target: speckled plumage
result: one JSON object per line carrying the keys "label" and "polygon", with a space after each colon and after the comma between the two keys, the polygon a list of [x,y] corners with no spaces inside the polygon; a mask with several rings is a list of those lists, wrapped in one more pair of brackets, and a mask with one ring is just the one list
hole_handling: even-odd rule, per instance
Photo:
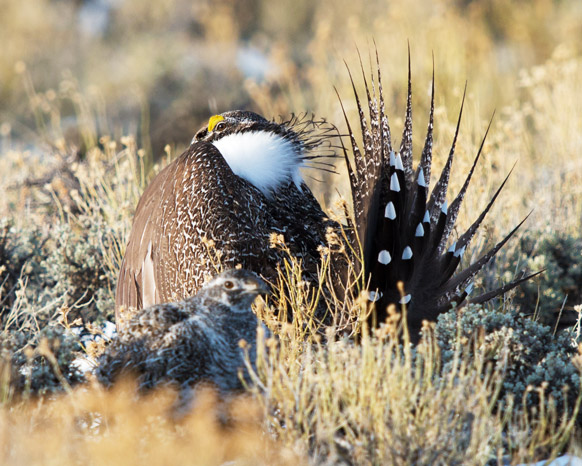
{"label": "speckled plumage", "polygon": [[[315,282],[320,258],[318,247],[324,243],[328,227],[339,229],[339,225],[328,220],[305,184],[297,182],[297,170],[306,158],[303,150],[318,143],[301,137],[287,125],[270,122],[251,112],[235,111],[212,117],[208,126],[197,133],[190,148],[156,177],[140,200],[118,284],[116,306],[141,307],[151,303],[180,299],[199,290],[205,276],[213,273],[207,250],[200,240],[205,236],[213,240],[227,267],[237,263],[270,279],[275,277],[276,265],[282,258],[268,245],[271,233],[282,233],[292,253],[301,259],[307,279]],[[460,270],[462,256],[504,186],[504,181],[472,225],[454,241],[450,240],[461,205],[483,148],[484,140],[462,187],[448,207],[446,200],[462,109],[447,161],[433,189],[429,190],[433,143],[434,87],[432,93],[428,127],[418,166],[413,169],[411,80],[409,63],[407,105],[400,148],[394,144],[386,113],[379,67],[369,86],[362,68],[367,102],[367,113],[353,85],[362,139],[361,144],[346,120],[352,151],[344,149],[354,210],[340,236],[345,239],[346,256],[332,253],[333,295],[342,298],[351,264],[369,287],[369,298],[374,304],[373,320],[380,323],[388,316],[388,306],[406,304],[408,312],[408,324],[413,339],[417,339],[424,320],[434,321],[439,314],[467,302],[480,303],[505,292],[531,276],[524,276],[496,289],[470,298],[474,277],[513,235],[519,225],[473,263]],[[234,173],[227,163],[229,155],[220,153],[212,143],[246,131],[267,131],[295,144],[296,152],[281,149],[292,162],[278,160],[287,167],[279,183],[253,183]],[[220,145],[222,151],[237,150],[235,143]],[[273,157],[284,157],[275,151]]]}
{"label": "speckled plumage", "polygon": [[[304,258],[307,269],[315,273],[318,244],[322,244],[327,223],[324,214],[307,186],[303,182],[298,187],[292,174],[275,188],[264,193],[248,181],[235,174],[212,141],[238,131],[272,131],[293,142],[297,151],[296,165],[302,165],[309,144],[284,124],[271,123],[254,113],[237,111],[224,113],[232,124],[223,131],[209,133],[207,129],[199,131],[190,147],[156,176],[147,188],[139,202],[117,285],[116,309],[132,307],[139,309],[157,303],[179,300],[195,294],[207,279],[217,273],[214,264],[216,251],[220,252],[222,265],[227,268],[238,265],[274,279],[280,252],[269,247],[271,233],[282,234],[293,253]],[[215,250],[211,251],[204,239],[213,241]]]}
{"label": "speckled plumage", "polygon": [[164,383],[187,389],[201,382],[211,383],[224,392],[241,389],[242,385],[238,375],[239,369],[244,368],[243,351],[239,344],[242,339],[248,343],[250,360],[253,364],[256,356],[256,334],[259,323],[250,306],[258,295],[268,292],[265,283],[253,273],[242,269],[223,272],[207,284],[194,296],[183,301],[156,305],[146,308],[136,315],[125,325],[100,359],[97,375],[100,382],[108,387],[125,374],[136,376],[140,389],[147,389]]}

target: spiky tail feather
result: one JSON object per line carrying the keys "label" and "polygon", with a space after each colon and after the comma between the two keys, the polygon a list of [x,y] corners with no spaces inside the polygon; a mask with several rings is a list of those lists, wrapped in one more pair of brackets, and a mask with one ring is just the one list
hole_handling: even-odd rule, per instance
{"label": "spiky tail feather", "polygon": [[[474,277],[515,233],[523,221],[480,258],[457,273],[464,252],[507,181],[508,175],[474,223],[447,250],[446,245],[477,163],[481,155],[490,123],[471,168],[461,189],[449,207],[445,202],[465,98],[464,93],[452,145],[446,163],[430,196],[428,188],[431,174],[434,106],[434,63],[429,122],[420,164],[413,171],[412,142],[412,120],[410,50],[408,56],[408,88],[406,112],[402,140],[399,151],[393,150],[390,129],[386,114],[378,54],[376,50],[377,84],[373,73],[369,85],[360,59],[368,110],[367,116],[348,67],[358,112],[363,145],[361,150],[340,98],[352,148],[352,163],[344,146],[344,155],[348,170],[354,211],[353,220],[347,223],[354,229],[350,240],[354,249],[361,244],[363,260],[364,275],[369,281],[369,298],[376,305],[375,322],[385,321],[389,304],[406,304],[408,311],[408,324],[411,336],[416,341],[424,320],[433,320],[454,305],[461,305],[467,302],[483,302],[505,293],[536,274],[517,279],[508,284],[468,300]],[[397,282],[404,282],[405,296],[398,291]]]}

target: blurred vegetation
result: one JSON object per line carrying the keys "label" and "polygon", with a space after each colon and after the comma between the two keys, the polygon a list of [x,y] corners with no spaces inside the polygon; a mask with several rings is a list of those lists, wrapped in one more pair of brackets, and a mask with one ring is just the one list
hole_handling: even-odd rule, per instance
{"label": "blurred vegetation", "polygon": [[[71,80],[76,81],[82,93],[95,105],[97,133],[115,135],[139,132],[143,147],[149,150],[150,138],[157,158],[166,144],[186,144],[200,124],[212,113],[243,107],[262,111],[269,117],[308,110],[340,121],[333,85],[347,89],[342,59],[354,64],[356,46],[363,50],[366,60],[372,39],[377,43],[389,88],[405,79],[406,41],[411,43],[415,81],[426,90],[431,72],[431,51],[434,55],[439,100],[455,111],[465,80],[488,113],[516,99],[515,78],[518,70],[543,63],[554,56],[557,46],[576,57],[582,46],[582,7],[575,1],[542,0],[494,1],[414,0],[410,2],[371,1],[363,8],[359,3],[343,0],[266,2],[255,0],[172,0],[158,3],[152,0],[75,0],[3,0],[0,39],[4,45],[0,63],[0,121],[10,124],[10,133],[26,142],[38,136],[27,96],[33,87],[43,92],[32,101],[41,113],[50,111],[50,102],[61,96],[69,97],[58,104],[64,132],[72,139],[81,131],[75,96],[70,94]],[[399,107],[404,101],[399,88],[390,94]],[[30,80],[23,87],[23,70],[27,70]],[[40,133],[45,139],[55,135]],[[495,80],[482,78],[495,75]]]}
{"label": "blurred vegetation", "polygon": [[543,231],[526,231],[520,240],[518,260],[524,262],[530,270],[542,270],[546,271],[536,280],[525,283],[516,293],[513,303],[525,310],[535,310],[539,317],[547,322],[553,321],[550,317],[560,313],[564,315],[577,314],[582,310],[582,262],[580,258],[582,247],[582,236],[553,231],[548,228]]}
{"label": "blurred vegetation", "polygon": [[[579,399],[579,328],[562,334],[520,315],[541,317],[561,309],[579,313],[582,302],[582,93],[582,4],[576,0],[472,0],[351,1],[177,0],[3,0],[0,23],[0,255],[0,463],[4,464],[47,464],[59,456],[64,464],[82,461],[111,464],[130,453],[136,462],[189,464],[193,445],[201,445],[207,464],[221,464],[235,457],[250,464],[263,463],[474,464],[534,461],[581,448],[575,443]],[[225,414],[226,408],[205,395],[188,418],[175,422],[165,415],[174,394],[162,392],[140,402],[128,384],[110,393],[92,385],[74,386],[85,379],[78,369],[79,358],[92,362],[107,340],[91,341],[87,336],[102,333],[100,325],[112,316],[115,283],[137,200],[149,180],[188,144],[196,130],[212,114],[236,108],[252,109],[270,118],[308,111],[345,129],[335,86],[351,118],[357,115],[344,59],[360,85],[358,48],[366,73],[378,49],[389,116],[395,135],[403,124],[408,40],[411,49],[415,155],[425,134],[433,60],[435,73],[435,171],[443,165],[451,143],[465,82],[468,90],[451,185],[454,193],[464,178],[494,110],[496,115],[458,223],[467,227],[517,161],[513,174],[466,257],[468,261],[533,210],[519,238],[509,243],[478,279],[480,288],[510,280],[523,269],[546,271],[499,302],[446,315],[414,351],[393,338],[400,322],[397,314],[390,324],[356,342],[330,330],[328,345],[310,333],[308,322],[295,322],[295,327],[269,323],[278,340],[266,340],[249,400]],[[339,193],[347,194],[347,180],[339,165],[340,175],[318,175],[308,181],[318,197],[332,210]],[[67,396],[46,395],[65,390]]]}

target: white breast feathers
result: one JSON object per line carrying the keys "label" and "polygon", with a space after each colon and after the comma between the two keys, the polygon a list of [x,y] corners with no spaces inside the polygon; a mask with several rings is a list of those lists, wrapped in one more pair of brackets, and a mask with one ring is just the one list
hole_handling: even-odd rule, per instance
{"label": "white breast feathers", "polygon": [[231,134],[213,142],[225,159],[234,173],[248,181],[268,196],[279,187],[291,181],[295,183],[297,187],[301,189],[302,178],[299,169],[302,165],[301,155],[296,144],[272,132],[260,131],[247,132]]}

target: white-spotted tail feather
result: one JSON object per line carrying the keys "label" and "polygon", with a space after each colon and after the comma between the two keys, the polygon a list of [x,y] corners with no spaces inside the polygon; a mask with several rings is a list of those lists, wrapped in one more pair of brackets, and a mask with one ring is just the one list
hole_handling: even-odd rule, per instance
{"label": "white-spotted tail feather", "polygon": [[[432,193],[429,196],[433,141],[434,99],[434,69],[428,127],[420,161],[416,169],[412,170],[412,119],[410,58],[409,54],[408,89],[404,129],[399,152],[392,152],[391,132],[385,114],[378,63],[377,82],[372,78],[370,88],[362,67],[362,71],[369,112],[365,114],[351,74],[350,78],[358,111],[362,136],[362,146],[358,144],[346,116],[350,141],[352,145],[352,158],[343,149],[349,172],[354,211],[354,230],[356,238],[352,247],[356,251],[361,244],[364,261],[364,276],[370,290],[377,290],[374,301],[376,313],[373,319],[379,323],[386,319],[389,304],[406,304],[408,311],[408,323],[413,341],[418,339],[423,320],[435,320],[439,313],[447,311],[454,303],[461,305],[471,290],[469,283],[516,231],[521,223],[474,263],[459,271],[463,253],[505,184],[505,180],[474,223],[459,238],[459,244],[446,248],[447,240],[453,228],[468,185],[483,148],[482,143],[462,189],[449,207],[446,200],[447,189],[464,102],[464,96],[449,157]],[[518,279],[507,285],[477,297],[490,299],[509,290],[525,279]],[[398,282],[403,282],[406,295],[402,297]]]}

